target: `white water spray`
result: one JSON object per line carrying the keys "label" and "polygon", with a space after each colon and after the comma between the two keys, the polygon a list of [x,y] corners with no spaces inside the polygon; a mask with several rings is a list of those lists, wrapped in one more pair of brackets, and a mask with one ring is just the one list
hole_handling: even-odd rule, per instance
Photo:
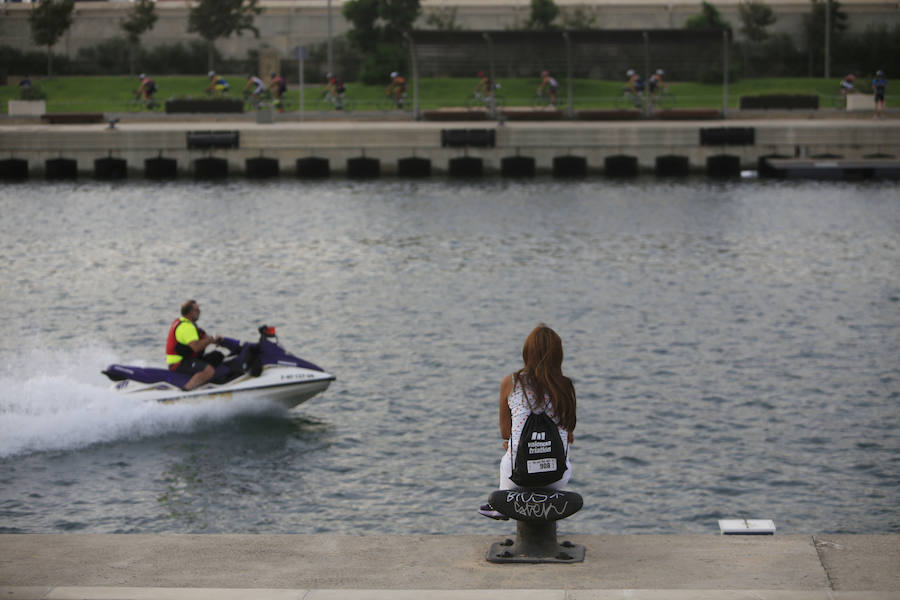
{"label": "white water spray", "polygon": [[219,403],[181,405],[167,405],[123,396],[111,390],[109,381],[99,371],[109,363],[122,362],[105,349],[89,349],[83,352],[45,351],[24,353],[22,367],[16,374],[6,371],[0,374],[0,458],[35,452],[73,450],[96,444],[191,431],[225,421],[237,415],[254,415],[286,412],[271,405],[238,401]]}

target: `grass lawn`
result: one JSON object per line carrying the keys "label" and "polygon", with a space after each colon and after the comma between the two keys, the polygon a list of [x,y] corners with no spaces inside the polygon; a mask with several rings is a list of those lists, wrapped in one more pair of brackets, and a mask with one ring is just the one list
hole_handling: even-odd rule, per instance
{"label": "grass lawn", "polygon": [[[120,76],[86,76],[82,77],[64,77],[35,82],[47,93],[47,112],[121,112],[141,109],[133,100],[138,81],[136,77]],[[781,93],[788,94],[819,94],[822,108],[831,106],[830,99],[837,94],[839,79],[803,78],[775,78],[771,79],[746,79],[729,85],[728,93],[729,107],[737,108],[740,96]],[[476,83],[475,79],[449,79],[424,79],[419,82],[420,105],[422,109],[463,106]],[[612,108],[622,92],[623,81],[573,80],[575,108]],[[667,87],[675,97],[675,108],[720,108],[722,104],[722,85],[681,82],[667,82]],[[175,96],[205,97],[204,90],[208,82],[206,76],[161,76],[155,79],[159,88],[157,99],[162,101]],[[529,106],[539,81],[535,79],[500,79],[500,92],[507,106]],[[346,98],[352,100],[354,110],[376,110],[384,92],[384,86],[370,86],[351,82],[347,84]],[[305,84],[304,110],[320,110],[322,85]],[[18,98],[18,86],[0,86],[0,112],[6,113],[8,100]],[[240,97],[245,81],[244,76],[225,76],[231,85],[230,97]],[[299,107],[299,87],[292,84],[287,95],[287,110],[296,111]],[[565,106],[568,86],[566,80],[560,80],[561,103]],[[412,88],[407,91],[408,105],[412,104]]]}

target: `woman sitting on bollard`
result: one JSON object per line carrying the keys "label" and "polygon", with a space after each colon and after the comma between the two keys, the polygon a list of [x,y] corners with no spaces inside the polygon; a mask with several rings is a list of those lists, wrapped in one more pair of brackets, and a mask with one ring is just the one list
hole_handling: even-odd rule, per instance
{"label": "woman sitting on bollard", "polygon": [[[523,486],[513,481],[523,479],[513,472],[517,468],[517,455],[520,439],[530,415],[544,413],[555,423],[565,452],[564,467],[551,459],[551,463],[532,462],[537,465],[536,470],[545,477],[552,467],[558,474],[554,481],[539,485],[544,488],[562,489],[570,479],[572,469],[567,452],[574,439],[573,431],[576,425],[576,396],[574,386],[569,378],[562,374],[563,351],[561,339],[555,331],[541,323],[526,338],[522,353],[525,367],[503,379],[500,390],[499,425],[506,452],[501,459],[499,489],[506,490],[519,489]],[[487,504],[479,508],[479,513],[490,518],[501,519],[507,518]],[[537,439],[544,440],[543,434]],[[519,462],[523,462],[525,457],[521,457]],[[533,472],[529,465],[528,472]]]}

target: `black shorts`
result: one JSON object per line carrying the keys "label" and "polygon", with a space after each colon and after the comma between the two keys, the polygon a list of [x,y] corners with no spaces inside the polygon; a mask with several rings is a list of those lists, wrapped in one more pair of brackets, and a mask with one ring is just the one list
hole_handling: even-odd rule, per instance
{"label": "black shorts", "polygon": [[191,375],[207,369],[205,368],[210,365],[204,360],[197,358],[190,359],[189,357],[185,359],[181,360],[175,370],[176,372]]}

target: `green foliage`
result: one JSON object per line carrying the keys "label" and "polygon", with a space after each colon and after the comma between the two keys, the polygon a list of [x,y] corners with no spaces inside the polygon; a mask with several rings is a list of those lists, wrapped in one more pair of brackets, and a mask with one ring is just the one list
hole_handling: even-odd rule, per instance
{"label": "green foliage", "polygon": [[134,5],[127,18],[120,23],[121,29],[125,32],[128,39],[132,44],[137,45],[140,40],[140,36],[153,28],[158,18],[155,12],[155,2],[151,0],[138,0]]}
{"label": "green foliage", "polygon": [[556,28],[553,23],[559,15],[560,11],[554,0],[531,0],[530,6],[531,6],[530,18],[526,24],[526,29],[541,30],[551,30]]}
{"label": "green foliage", "polygon": [[400,44],[404,42],[403,35],[409,32],[421,11],[419,0],[350,0],[343,5],[342,14],[350,22],[351,27],[347,34],[348,39],[352,46],[363,52],[373,51],[380,44]]}
{"label": "green foliage", "polygon": [[723,19],[716,7],[704,0],[701,7],[701,14],[689,18],[685,24],[685,29],[725,29],[730,32],[732,29],[731,24]]}
{"label": "green foliage", "polygon": [[255,37],[259,38],[259,30],[253,25],[254,17],[262,13],[263,9],[257,5],[258,0],[201,0],[191,7],[188,20],[188,33],[198,33],[207,43],[207,53],[206,70],[213,69],[215,57],[215,40],[235,34],[240,36],[245,31],[251,31]]}
{"label": "green foliage", "polygon": [[[713,66],[708,66],[700,70],[698,74],[699,82],[703,84],[721,84],[723,80],[723,70],[722,65],[717,65]],[[741,72],[741,65],[731,61],[729,65],[728,77],[729,85],[739,81]]]}
{"label": "green foliage", "polygon": [[346,35],[350,44],[362,53],[373,52],[381,37],[381,30],[377,24],[380,0],[350,0],[343,5],[342,14],[350,24],[350,28]]}
{"label": "green foliage", "polygon": [[599,28],[599,9],[585,5],[578,6],[561,9],[560,15],[560,19],[563,29],[572,30],[586,30]]}
{"label": "green foliage", "polygon": [[444,31],[460,31],[466,28],[457,22],[457,15],[458,9],[455,7],[437,7],[432,9],[425,17],[425,21],[426,25],[434,29]]}
{"label": "green foliage", "polygon": [[74,8],[74,0],[40,0],[33,9],[29,19],[31,27],[32,38],[38,46],[53,46],[64,33],[68,30],[72,23]]}
{"label": "green foliage", "polygon": [[350,24],[350,29],[346,35],[351,46],[365,57],[363,63],[360,76],[363,81],[383,81],[391,71],[408,72],[407,44],[404,35],[411,31],[413,24],[421,12],[420,0],[350,0],[342,6],[342,14]]}
{"label": "green foliage", "polygon": [[47,95],[40,86],[34,85],[33,84],[27,87],[20,88],[19,99],[28,101],[39,100],[47,100]]}
{"label": "green foliage", "polygon": [[743,77],[758,77],[764,75],[770,77],[784,77],[795,76],[805,73],[807,65],[807,60],[804,54],[795,47],[792,36],[785,34],[776,34],[759,43],[745,43],[742,48],[743,52],[738,55],[742,59],[741,71]]}
{"label": "green foliage", "polygon": [[94,75],[127,73],[129,69],[129,58],[130,44],[124,37],[118,36],[100,42],[95,46],[80,48],[77,53],[77,60],[82,66],[81,70],[83,74]]}
{"label": "green foliage", "polygon": [[[134,58],[141,71],[156,75],[165,74],[198,74],[207,72],[207,63],[208,51],[206,42],[195,40],[187,44],[180,43],[156,46],[151,49],[136,48]],[[85,75],[116,75],[135,72],[131,67],[129,53],[131,45],[124,37],[119,36],[100,41],[97,45],[79,49],[75,63],[68,70]],[[247,72],[244,60],[223,61],[221,55],[214,50],[214,58],[221,63],[227,63],[236,72]]]}
{"label": "green foliage", "polygon": [[761,0],[749,0],[740,2],[738,9],[741,22],[741,33],[749,40],[753,42],[761,42],[768,38],[768,33],[765,28],[776,22],[776,18],[772,9]]}
{"label": "green foliage", "polygon": [[[827,4],[826,0],[811,0],[811,12],[803,18],[804,28],[808,45],[824,46]],[[847,29],[847,14],[841,8],[839,0],[831,0],[831,10],[830,21],[832,40]]]}
{"label": "green foliage", "polygon": [[[0,46],[0,80],[4,81],[7,75],[22,75],[26,74],[47,75],[47,56],[45,52],[35,50],[24,52],[18,49],[7,46]],[[69,72],[70,61],[67,57],[60,55],[53,55],[53,62],[60,72]]]}
{"label": "green foliage", "polygon": [[[363,59],[357,52],[353,51],[345,37],[341,36],[334,39],[332,46],[334,72],[344,81],[358,81]],[[304,61],[304,82],[314,84],[320,84],[326,81],[329,67],[328,62],[328,49],[327,42],[322,42],[308,46],[308,56]],[[298,63],[297,59],[281,59],[281,72],[291,83],[295,81],[294,77],[299,75]]]}
{"label": "green foliage", "polygon": [[51,48],[70,27],[72,23],[74,8],[74,0],[40,0],[29,16],[32,36],[37,45],[47,46],[47,75],[52,75],[53,56]]}
{"label": "green foliage", "polygon": [[[824,65],[824,54],[827,2],[823,0],[811,0],[811,12],[803,18],[803,24],[807,50],[811,68]],[[847,14],[841,10],[841,3],[837,0],[831,0],[830,27],[830,37],[833,49],[840,43],[841,34],[847,30]]]}
{"label": "green foliage", "polygon": [[402,47],[391,44],[379,44],[372,54],[367,55],[362,64],[360,74],[360,80],[367,85],[376,85],[380,84],[385,86],[390,82],[389,73],[394,71],[405,72],[406,61],[406,50]]}
{"label": "green foliage", "polygon": [[[140,70],[150,73],[161,74],[196,74],[205,73],[209,70],[207,65],[208,51],[207,44],[198,40],[194,40],[186,46],[180,43],[155,47],[151,50],[142,53],[140,63]],[[221,55],[213,47],[213,58],[221,61]]]}
{"label": "green foliage", "polygon": [[188,23],[188,32],[197,33],[209,42],[236,34],[240,36],[245,31],[251,31],[255,37],[259,38],[259,31],[253,24],[255,16],[261,14],[263,9],[259,7],[256,0],[201,0],[190,9]]}
{"label": "green foliage", "polygon": [[833,53],[835,60],[835,67],[840,75],[852,72],[858,75],[870,76],[879,69],[883,70],[889,75],[900,73],[900,24],[894,25],[891,30],[884,24],[868,27],[863,34],[855,36],[844,35],[838,40]]}
{"label": "green foliage", "polygon": [[383,24],[382,28],[385,37],[382,41],[386,42],[403,41],[403,35],[411,31],[416,20],[421,13],[420,0],[382,0],[379,4],[379,16]]}

